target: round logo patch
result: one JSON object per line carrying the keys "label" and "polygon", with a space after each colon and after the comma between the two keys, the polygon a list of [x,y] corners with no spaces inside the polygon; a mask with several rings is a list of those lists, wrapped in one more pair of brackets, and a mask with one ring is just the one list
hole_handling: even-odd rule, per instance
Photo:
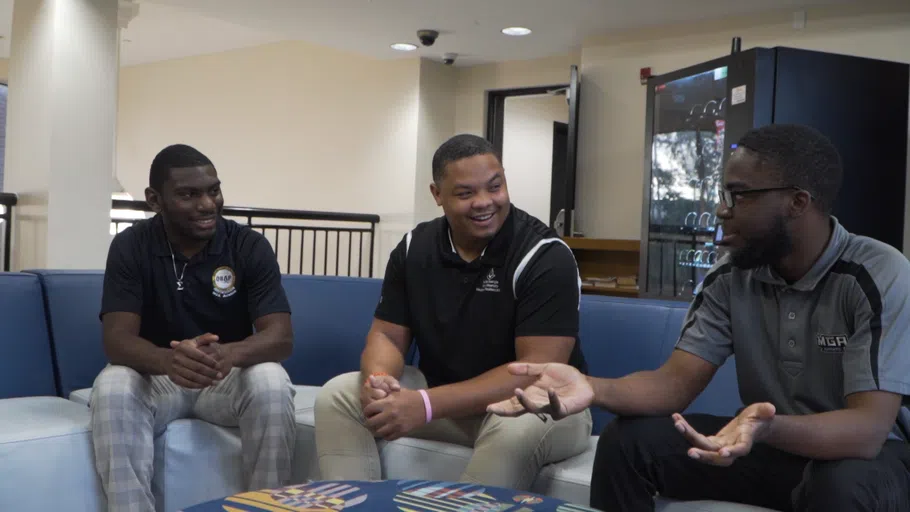
{"label": "round logo patch", "polygon": [[226,298],[236,294],[235,281],[236,279],[234,271],[229,267],[223,266],[216,269],[212,277],[213,291],[213,295],[220,298]]}

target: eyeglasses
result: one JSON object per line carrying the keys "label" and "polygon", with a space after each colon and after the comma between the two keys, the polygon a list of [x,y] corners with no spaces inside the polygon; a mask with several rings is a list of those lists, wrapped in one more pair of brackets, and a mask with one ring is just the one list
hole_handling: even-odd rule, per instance
{"label": "eyeglasses", "polygon": [[[773,191],[784,190],[795,190],[800,191],[804,190],[795,186],[786,186],[762,188],[739,190],[732,191],[724,188],[722,186],[718,186],[718,195],[724,205],[728,208],[733,208],[735,205],[735,201],[734,196],[755,194]],[[810,198],[813,198],[810,193]]]}

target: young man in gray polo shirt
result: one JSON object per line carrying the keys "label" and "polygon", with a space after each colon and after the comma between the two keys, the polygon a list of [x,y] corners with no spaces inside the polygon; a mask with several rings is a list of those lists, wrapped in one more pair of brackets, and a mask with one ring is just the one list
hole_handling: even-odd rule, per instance
{"label": "young man in gray polo shirt", "polygon": [[[516,375],[539,375],[536,384],[516,392],[516,398],[489,406],[490,411],[507,416],[544,411],[563,418],[596,404],[620,416],[604,432],[598,444],[591,484],[591,506],[610,511],[654,510],[653,495],[684,500],[706,499],[738,502],[780,510],[817,511],[910,511],[910,282],[910,262],[897,250],[880,242],[848,233],[830,213],[843,176],[840,158],[832,143],[812,128],[789,125],[773,125],[751,131],[742,138],[726,166],[717,217],[723,220],[727,253],[707,275],[690,308],[675,351],[661,368],[616,379],[587,378],[566,365],[513,364],[509,369]],[[708,384],[718,367],[735,352],[740,395],[747,406],[734,418],[680,414]]]}

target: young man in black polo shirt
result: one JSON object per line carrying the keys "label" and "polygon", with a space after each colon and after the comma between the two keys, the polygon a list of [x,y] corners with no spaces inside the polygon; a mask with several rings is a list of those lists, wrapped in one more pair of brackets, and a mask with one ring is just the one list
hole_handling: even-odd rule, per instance
{"label": "young man in black polo shirt", "polygon": [[95,461],[107,496],[109,511],[155,511],[151,486],[154,452],[153,440],[170,422],[190,415],[223,426],[240,426],[244,468],[250,489],[272,488],[290,483],[292,450],[295,441],[294,390],[287,374],[279,362],[291,354],[293,342],[289,305],[282,287],[277,260],[267,240],[257,232],[220,216],[223,201],[217,172],[209,159],[190,146],[177,145],[164,148],[152,162],[146,199],[158,215],[136,223],[115,237],[110,248],[105,274],[102,304],[103,344],[110,363],[95,380],[91,401]]}
{"label": "young man in black polo shirt", "polygon": [[[406,436],[451,442],[475,448],[462,480],[516,489],[528,489],[543,465],[579,454],[588,446],[592,420],[588,412],[558,423],[544,415],[504,419],[485,413],[486,404],[512,396],[515,389],[529,385],[534,379],[509,375],[507,364],[514,361],[567,363],[585,372],[586,364],[577,342],[580,281],[573,254],[552,229],[510,204],[504,172],[491,144],[478,136],[459,135],[444,143],[434,155],[431,191],[446,215],[415,227],[392,252],[383,284],[382,294],[362,357],[361,371],[336,377],[321,389],[315,404],[316,441],[322,479],[381,479],[380,459],[374,438],[392,440]],[[419,371],[403,364],[413,337],[420,352]]]}

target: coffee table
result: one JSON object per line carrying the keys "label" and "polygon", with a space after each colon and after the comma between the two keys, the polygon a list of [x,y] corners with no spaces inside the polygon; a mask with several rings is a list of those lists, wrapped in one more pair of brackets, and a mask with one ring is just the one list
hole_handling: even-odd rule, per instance
{"label": "coffee table", "polygon": [[279,512],[322,511],[327,512],[347,510],[355,511],[438,512],[532,512],[542,511],[563,512],[592,512],[592,509],[542,495],[489,486],[461,483],[419,480],[387,480],[383,481],[317,481],[276,489],[241,493],[186,508],[183,512]]}

